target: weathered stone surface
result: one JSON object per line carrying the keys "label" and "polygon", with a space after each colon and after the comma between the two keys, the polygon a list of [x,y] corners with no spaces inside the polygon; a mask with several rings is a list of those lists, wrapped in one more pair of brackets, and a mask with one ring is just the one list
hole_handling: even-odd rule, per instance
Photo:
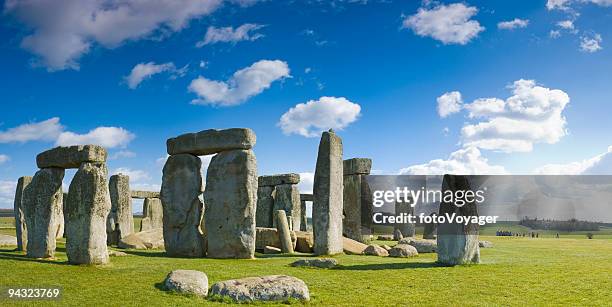
{"label": "weathered stone surface", "polygon": [[106,228],[107,234],[107,243],[110,245],[114,245],[118,243],[120,239],[134,233],[134,226],[132,206],[132,199],[130,193],[129,177],[122,174],[118,174],[110,177],[109,184],[109,189],[111,200],[111,210],[108,216]]}
{"label": "weathered stone surface", "polygon": [[274,196],[275,188],[272,186],[260,186],[259,185],[257,195],[256,223],[256,227],[273,227],[273,216],[274,200]]}
{"label": "weathered stone surface", "polygon": [[63,198],[63,202],[61,208],[62,209],[58,214],[57,221],[58,219],[58,224],[57,226],[55,235],[56,239],[59,239],[65,237],[65,219],[64,215],[63,204],[66,200],[68,198]]}
{"label": "weathered stone surface", "polygon": [[157,198],[145,198],[143,205],[143,216],[140,227],[140,231],[146,231],[154,229],[163,229],[163,208],[161,200]]}
{"label": "weathered stone surface", "polygon": [[381,247],[388,251],[392,248],[388,245],[384,244],[382,245],[381,246]]}
{"label": "weathered stone surface", "polygon": [[307,231],[308,229],[308,224],[306,212],[307,211],[306,206],[306,201],[301,200],[300,203],[300,225],[299,230],[302,231]]}
{"label": "weathered stone surface", "polygon": [[361,232],[362,236],[367,235],[372,235],[373,233],[372,229],[373,223],[372,217],[374,213],[373,210],[374,207],[372,203],[373,198],[372,193],[370,186],[368,182],[367,176],[361,176],[361,189],[362,187],[361,196]]}
{"label": "weathered stone surface", "polygon": [[295,251],[305,253],[311,253],[313,252],[314,242],[313,234],[310,232],[295,231],[296,237],[296,244]]}
{"label": "weathered stone surface", "polygon": [[389,257],[410,257],[418,255],[418,252],[415,247],[405,244],[398,244],[390,249],[388,252],[389,253]]}
{"label": "weathered stone surface", "polygon": [[395,241],[393,235],[379,235],[377,238],[377,240],[386,241]]}
{"label": "weathered stone surface", "polygon": [[303,201],[311,201],[311,203],[314,199],[313,194],[300,194],[300,199]]}
{"label": "weathered stone surface", "polygon": [[[480,255],[477,223],[470,223],[466,225],[462,223],[440,223],[438,227],[437,243],[438,247],[438,262],[445,265],[454,265],[480,262]],[[443,195],[448,191],[454,194],[457,191],[478,190],[471,183],[467,176],[455,175],[444,175],[442,186],[442,191]],[[475,202],[467,203],[460,207],[451,202],[447,202],[441,201],[438,215],[453,214],[457,216],[478,216],[477,204]]]}
{"label": "weathered stone surface", "polygon": [[270,275],[272,276],[254,277],[249,277],[240,279],[223,281],[213,285],[211,289],[211,295],[216,295],[224,297],[228,297],[235,301],[240,303],[245,302],[268,301],[284,302],[291,299],[303,301],[309,301],[310,297],[308,288],[302,280],[294,277],[283,275]]}
{"label": "weathered stone surface", "polygon": [[233,129],[217,130],[213,129],[205,130],[195,133],[188,133],[167,140],[167,151],[169,155],[182,154],[191,154],[199,156],[213,154],[225,151],[238,150],[247,150],[252,148],[256,142],[256,135],[251,129],[245,128],[231,128]]}
{"label": "weathered stone surface", "polygon": [[180,154],[169,157],[164,165],[161,192],[161,199],[163,207],[163,225],[164,241],[166,252],[169,256],[192,257],[203,257],[207,251],[202,231],[200,229],[200,224],[203,214],[203,204],[200,199],[202,181],[201,172],[201,161],[199,157],[188,154]]}
{"label": "weathered stone surface", "polygon": [[413,240],[409,245],[414,246],[419,253],[435,253],[437,249],[437,242],[434,240],[420,240],[416,239],[418,240]]}
{"label": "weathered stone surface", "polygon": [[14,246],[18,245],[18,242],[17,238],[12,236],[0,234],[0,246]]}
{"label": "weathered stone surface", "polygon": [[271,246],[265,246],[263,251],[265,255],[266,254],[277,254],[282,253],[282,250],[279,248]]}
{"label": "weathered stone surface", "polygon": [[[344,236],[358,241],[362,241],[361,226],[362,217],[361,216],[361,210],[362,206],[361,201],[361,193],[362,189],[361,185],[362,181],[362,175],[345,175],[343,181],[343,211],[344,215],[342,228]],[[345,161],[344,160],[346,166],[346,159]]]}
{"label": "weathered stone surface", "polygon": [[202,272],[193,270],[175,270],[168,274],[164,282],[165,289],[171,291],[184,294],[190,294],[202,297],[206,297],[208,293],[208,279],[206,274]]}
{"label": "weathered stone surface", "polygon": [[[281,246],[280,240],[278,232],[276,228],[272,228],[256,227],[256,250],[261,251],[267,246],[271,246],[275,247],[280,248]],[[297,237],[296,239],[296,232],[290,231],[292,243],[295,249]]]}
{"label": "weathered stone surface", "polygon": [[79,168],[82,163],[89,162],[93,162],[102,163],[106,161],[107,157],[107,152],[105,148],[97,145],[76,145],[78,146],[61,147],[57,147],[38,154],[36,158],[37,166],[40,168],[52,168],[52,167],[65,169],[72,168]]}
{"label": "weathered stone surface", "polygon": [[277,210],[275,215],[276,221],[276,226],[278,233],[280,241],[281,247],[281,251],[284,253],[294,253],[293,245],[290,232],[288,220],[284,210]]}
{"label": "weathered stone surface", "polygon": [[141,199],[154,198],[161,198],[160,192],[152,191],[133,190],[131,191],[130,192],[131,198]]}
{"label": "weathered stone surface", "polygon": [[155,228],[150,230],[131,234],[121,239],[118,244],[118,248],[129,249],[164,249],[164,244],[163,229],[159,228]]}
{"label": "weathered stone surface", "polygon": [[398,241],[398,244],[404,244],[411,245],[416,239],[412,237],[405,237],[407,238],[403,238]]}
{"label": "weathered stone surface", "polygon": [[22,206],[27,228],[27,256],[33,258],[49,258],[54,256],[56,245],[56,235],[60,223],[59,219],[63,201],[62,182],[64,175],[64,170],[60,168],[46,168],[38,171],[32,179],[31,183],[24,189],[22,202]]}
{"label": "weathered stone surface", "polygon": [[25,176],[19,178],[17,184],[14,201],[14,214],[16,231],[17,241],[17,250],[22,251],[26,250],[27,246],[27,229],[26,218],[24,213],[23,202],[23,193],[26,187],[30,184],[32,180],[32,176]]}
{"label": "weathered stone surface", "polygon": [[[401,223],[399,224],[395,224],[395,228],[400,230],[403,237],[415,237],[415,225],[412,223]],[[395,202],[395,215],[397,216],[401,214],[407,214],[414,215],[414,208],[409,203],[401,202]]]}
{"label": "weathered stone surface", "polygon": [[361,174],[366,175],[370,174],[372,164],[372,160],[368,158],[354,158],[348,159],[343,161],[343,175],[350,175]]}
{"label": "weathered stone surface", "polygon": [[342,252],[342,225],[343,193],[343,180],[342,141],[330,128],[330,132],[324,132],[320,141],[315,172],[313,192],[314,199],[313,206],[313,230],[315,242],[314,250],[316,254],[323,255],[330,254],[337,254]]}
{"label": "weathered stone surface", "polygon": [[[299,193],[297,185],[285,184],[275,186],[274,199],[274,213],[278,210],[284,210],[286,214],[290,219],[290,224],[292,225],[292,229],[300,229],[301,219],[301,209]],[[273,223],[273,227],[277,227],[275,223]]]}
{"label": "weathered stone surface", "polygon": [[257,195],[257,167],[255,155],[252,150],[233,150],[219,153],[212,158],[207,172],[206,189],[204,193],[204,201],[206,205],[206,213],[205,220],[208,242],[208,257],[215,258],[253,258],[255,249],[255,235],[256,227],[255,222]]}
{"label": "weathered stone surface", "polygon": [[313,258],[311,259],[304,259],[298,260],[292,263],[291,262],[291,266],[296,267],[307,267],[328,268],[332,268],[337,266],[339,262],[335,259],[331,258]]}
{"label": "weathered stone surface", "polygon": [[123,257],[128,256],[128,254],[124,252],[119,251],[109,250],[108,253],[109,257]]}
{"label": "weathered stone surface", "polygon": [[491,248],[493,247],[493,243],[492,242],[483,240],[484,241],[479,241],[479,247],[482,248]]}
{"label": "weathered stone surface", "polygon": [[109,262],[107,246],[106,221],[111,208],[111,202],[107,180],[108,172],[105,163],[83,163],[74,176],[69,188],[68,199],[66,203],[67,218],[66,233],[66,251],[69,263],[78,264],[105,264]]}
{"label": "weathered stone surface", "polygon": [[393,240],[399,241],[400,240],[404,238],[403,233],[402,235],[401,229],[400,231],[397,227],[396,229],[395,227],[393,235]]}
{"label": "weathered stone surface", "polygon": [[[437,228],[437,224],[435,223],[426,223],[424,226],[423,239],[436,239]],[[430,214],[432,215],[436,214],[434,213]]]}
{"label": "weathered stone surface", "polygon": [[378,245],[372,244],[370,245],[368,245],[364,252],[365,255],[382,256],[387,256],[389,255],[388,250]]}
{"label": "weathered stone surface", "polygon": [[300,181],[300,175],[296,173],[287,173],[289,174],[266,175],[258,177],[258,186],[274,186],[288,184],[298,184]]}
{"label": "weathered stone surface", "polygon": [[361,255],[367,247],[368,245],[365,244],[358,241],[353,240],[349,238],[343,237],[343,250],[346,254],[350,254]]}

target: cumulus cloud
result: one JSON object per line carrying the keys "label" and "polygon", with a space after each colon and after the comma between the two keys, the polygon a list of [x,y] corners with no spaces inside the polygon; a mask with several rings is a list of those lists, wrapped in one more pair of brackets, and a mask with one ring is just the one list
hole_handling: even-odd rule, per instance
{"label": "cumulus cloud", "polygon": [[520,18],[516,18],[510,21],[503,21],[498,23],[497,25],[498,29],[508,30],[512,30],[518,28],[524,28],[528,26],[529,22],[529,20],[519,19]]}
{"label": "cumulus cloud", "polygon": [[191,102],[197,104],[224,106],[230,106],[237,105],[258,94],[269,88],[273,82],[285,78],[290,77],[290,71],[287,63],[280,60],[261,60],[254,63],[250,66],[237,71],[233,75],[228,81],[219,81],[211,80],[201,76],[193,80],[189,86],[189,91],[195,93],[199,97]]}
{"label": "cumulus cloud", "polygon": [[469,7],[462,3],[455,3],[453,4],[436,6],[430,9],[424,8],[419,8],[418,12],[414,15],[409,16],[404,19],[402,27],[412,29],[418,36],[428,36],[440,41],[445,44],[458,44],[465,45],[474,38],[481,32],[486,29],[480,25],[478,21],[470,19],[479,11],[476,7]]}
{"label": "cumulus cloud", "polygon": [[151,78],[154,75],[159,74],[165,72],[172,72],[182,74],[183,72],[179,70],[175,67],[174,63],[170,62],[161,64],[155,64],[155,62],[150,62],[146,63],[140,63],[134,66],[131,71],[129,75],[124,77],[124,79],[130,89],[134,89],[138,87],[140,83],[147,79]]}
{"label": "cumulus cloud", "polygon": [[307,137],[314,137],[319,136],[321,132],[330,129],[342,130],[350,124],[358,119],[361,109],[360,105],[352,102],[343,97],[328,97],[324,96],[316,100],[311,100],[305,103],[300,103],[290,109],[282,115],[278,124],[285,134],[298,134]]}
{"label": "cumulus cloud", "polygon": [[572,4],[577,3],[589,3],[597,5],[606,7],[608,6],[612,6],[612,0],[548,0],[546,4],[547,9],[550,10],[568,10]]}
{"label": "cumulus cloud", "polygon": [[136,156],[136,153],[128,150],[121,150],[111,155],[108,159],[110,160],[114,160],[122,158],[131,158]]}
{"label": "cumulus cloud", "polygon": [[595,34],[591,36],[585,36],[581,37],[580,47],[581,51],[589,53],[594,53],[604,48],[601,47],[602,39],[600,34]]}
{"label": "cumulus cloud", "polygon": [[0,180],[0,208],[13,208],[14,202],[14,195],[16,190],[16,186],[17,182],[11,181]]}
{"label": "cumulus cloud", "polygon": [[538,168],[533,172],[537,174],[550,175],[612,175],[612,146],[609,146],[606,153],[599,154],[594,157],[580,161],[573,162],[565,164],[548,164]]}
{"label": "cumulus cloud", "polygon": [[21,42],[21,47],[38,56],[39,62],[50,70],[79,69],[78,59],[99,44],[106,48],[114,48],[129,40],[131,41],[161,36],[182,30],[190,21],[212,13],[222,5],[223,0],[150,0],[146,1],[132,0],[53,1],[17,0],[6,0],[4,8],[5,13],[13,15],[32,31]]}
{"label": "cumulus cloud", "polygon": [[460,111],[462,107],[463,102],[462,101],[461,93],[457,91],[449,92],[444,94],[437,98],[437,110],[440,117],[444,118],[452,114]]}
{"label": "cumulus cloud", "polygon": [[10,160],[10,157],[9,156],[4,154],[0,154],[0,165]]}
{"label": "cumulus cloud", "polygon": [[308,194],[312,194],[313,192],[314,178],[314,173],[310,172],[301,172],[303,173],[299,173],[300,177],[300,181],[298,184],[298,188],[301,193]]}
{"label": "cumulus cloud", "polygon": [[62,146],[93,144],[99,145],[107,148],[124,147],[132,140],[134,139],[135,135],[121,127],[98,127],[85,134],[79,134],[72,132],[62,132],[59,136],[55,145]]}
{"label": "cumulus cloud", "polygon": [[572,20],[565,20],[557,22],[557,26],[564,29],[569,30],[574,30],[575,28],[574,24]]}
{"label": "cumulus cloud", "polygon": [[399,173],[403,175],[441,175],[448,174],[471,175],[490,175],[507,174],[507,173],[503,166],[490,165],[485,157],[482,156],[478,148],[474,147],[466,147],[451,153],[448,159],[437,159],[429,161],[428,163],[416,165],[401,169]]}
{"label": "cumulus cloud", "polygon": [[46,141],[52,141],[56,139],[64,129],[58,117],[54,117],[44,121],[24,124],[18,126],[4,131],[0,131],[0,143],[6,143],[35,141],[39,140]]}
{"label": "cumulus cloud", "polygon": [[121,167],[112,171],[113,176],[114,175],[119,174],[127,175],[130,179],[130,183],[134,182],[135,183],[146,181],[151,179],[150,175],[146,171],[142,170],[131,169],[126,167]]}
{"label": "cumulus cloud", "polygon": [[233,27],[222,27],[218,28],[213,26],[208,27],[207,31],[203,40],[196,43],[196,47],[202,47],[206,45],[218,43],[232,43],[234,44],[241,41],[254,41],[265,36],[263,34],[254,32],[264,27],[263,25],[247,23],[240,26],[234,29]]}

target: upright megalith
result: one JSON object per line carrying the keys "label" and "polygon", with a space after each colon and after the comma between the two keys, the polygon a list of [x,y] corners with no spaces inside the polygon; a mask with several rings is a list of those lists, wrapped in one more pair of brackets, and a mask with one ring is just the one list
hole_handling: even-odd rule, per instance
{"label": "upright megalith", "polygon": [[364,197],[363,193],[365,190],[361,185],[368,185],[365,176],[369,175],[371,170],[372,160],[367,158],[355,158],[343,160],[343,213],[344,217],[343,222],[343,235],[357,241],[363,242],[362,226],[363,214],[367,213],[368,209],[363,207],[367,205],[362,201]]}
{"label": "upright megalith", "polygon": [[25,220],[27,227],[27,256],[33,258],[50,258],[54,257],[56,245],[56,236],[60,223],[63,199],[62,186],[62,181],[65,173],[63,169],[59,168],[43,168],[36,173],[31,182],[24,190],[22,204],[25,216]]}
{"label": "upright megalith", "polygon": [[[448,222],[438,224],[437,246],[438,248],[438,262],[445,265],[454,265],[480,262],[480,256],[478,235],[479,227],[477,223],[459,223],[446,221]],[[442,186],[442,195],[446,195],[447,191],[451,192],[447,194],[458,195],[457,191],[464,195],[466,191],[470,190],[476,192],[477,185],[472,182],[470,176],[456,175],[444,175]],[[439,216],[452,215],[469,217],[478,216],[477,203],[472,200],[463,204],[447,201],[444,200],[440,203]]]}
{"label": "upright megalith", "polygon": [[118,244],[121,239],[133,233],[134,231],[134,227],[132,205],[132,199],[129,182],[129,176],[121,174],[110,176],[109,184],[109,188],[111,203],[112,204],[110,213],[107,219],[107,225],[106,229],[107,233],[107,243],[113,245]]}
{"label": "upright megalith", "polygon": [[314,250],[315,254],[326,255],[342,253],[343,249],[342,222],[343,196],[343,179],[342,140],[331,129],[327,132],[323,132],[319,146],[314,179],[313,194],[314,199],[313,204],[313,220]]}
{"label": "upright megalith", "polygon": [[[415,237],[415,225],[412,223],[407,222],[403,223],[396,223],[393,228],[400,231],[403,237]],[[411,203],[403,202],[395,202],[395,216],[406,215],[414,215],[414,207],[412,207]]]}
{"label": "upright megalith", "polygon": [[154,229],[163,229],[163,208],[161,200],[158,198],[145,198],[143,205],[143,217],[141,221],[140,227],[140,231],[146,231]]}
{"label": "upright megalith", "polygon": [[14,202],[14,214],[16,231],[17,241],[17,250],[22,251],[26,250],[27,246],[27,228],[26,217],[24,213],[23,198],[24,191],[31,182],[33,178],[30,176],[23,176],[18,179],[15,195]]}
{"label": "upright megalith", "polygon": [[199,197],[202,192],[201,161],[199,157],[191,154],[178,154],[169,156],[163,170],[161,193],[161,199],[163,207],[163,223],[164,243],[167,254],[171,256],[190,257],[202,257],[206,254],[203,234],[199,227],[203,214],[203,204]]}
{"label": "upright megalith", "polygon": [[[431,223],[427,223],[424,225],[423,238],[424,239],[436,239],[437,225],[436,223],[432,221]],[[436,215],[435,214],[435,213],[430,214],[430,216]]]}
{"label": "upright megalith", "polygon": [[67,222],[66,229],[66,251],[69,263],[78,264],[105,264],[109,262],[107,244],[106,222],[111,208],[111,200],[107,181],[108,171],[105,163],[86,162],[81,164],[70,185],[66,207]]}
{"label": "upright megalith", "polygon": [[275,194],[275,186],[263,186],[259,185],[257,193],[256,223],[256,227],[264,227],[269,228],[274,224],[273,219],[274,200]]}
{"label": "upright megalith", "polygon": [[301,210],[299,190],[297,186],[300,180],[299,174],[293,173],[284,174],[261,176],[258,179],[257,223],[257,227],[275,227],[276,225],[273,212],[277,210],[284,210],[290,218],[290,223],[295,229],[299,229],[301,224]]}
{"label": "upright megalith", "polygon": [[301,206],[300,218],[301,222],[300,223],[300,231],[307,231],[308,227],[307,212],[307,206],[306,202],[313,202],[313,195],[311,194],[300,194],[300,208]]}
{"label": "upright megalith", "polygon": [[288,221],[285,210],[277,210],[275,213],[276,227],[278,235],[280,240],[281,250],[284,253],[294,253],[293,244],[291,238],[291,230],[290,232]]}

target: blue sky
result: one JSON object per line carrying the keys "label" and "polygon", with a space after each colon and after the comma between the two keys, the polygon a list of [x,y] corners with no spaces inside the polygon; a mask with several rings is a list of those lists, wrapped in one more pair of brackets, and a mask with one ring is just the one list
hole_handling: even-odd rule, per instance
{"label": "blue sky", "polygon": [[612,55],[607,43],[611,41],[612,1],[605,0],[493,1],[442,2],[432,1],[362,1],[152,0],[146,5],[131,1],[102,0],[88,1],[5,1],[0,30],[1,101],[0,130],[0,208],[11,208],[15,182],[19,176],[35,174],[35,154],[60,144],[99,143],[109,148],[109,171],[130,173],[134,188],[159,189],[167,137],[211,128],[252,127],[258,139],[255,149],[260,174],[303,172],[303,189],[308,190],[315,165],[319,132],[334,127],[343,139],[345,158],[370,157],[376,173],[434,174],[446,172],[480,174],[513,173],[609,174],[612,169],[608,149],[612,142],[610,114],[612,107]]}

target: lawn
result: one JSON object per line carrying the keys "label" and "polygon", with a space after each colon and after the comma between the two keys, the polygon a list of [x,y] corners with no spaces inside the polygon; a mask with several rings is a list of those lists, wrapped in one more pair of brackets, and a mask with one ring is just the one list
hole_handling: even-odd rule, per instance
{"label": "lawn", "polygon": [[[197,304],[220,305],[220,303],[165,292],[158,288],[168,272],[175,269],[199,269],[208,275],[210,284],[221,280],[275,274],[285,274],[301,278],[310,288],[312,305],[376,306],[385,305],[561,305],[609,305],[612,299],[612,239],[588,240],[579,234],[568,237],[539,239],[485,236],[481,238],[494,242],[494,248],[481,249],[482,264],[456,267],[440,267],[435,265],[435,254],[422,254],[414,258],[407,259],[346,255],[336,257],[342,266],[335,269],[292,268],[288,264],[304,256],[259,256],[254,260],[227,260],[167,258],[162,251],[126,251],[131,255],[112,259],[111,265],[96,267],[67,265],[63,241],[59,243],[56,261],[43,261],[27,259],[20,253],[0,248],[0,286],[58,285],[64,288],[63,300],[49,304],[92,306],[99,305],[187,306]],[[0,301],[3,306],[12,304]]]}

